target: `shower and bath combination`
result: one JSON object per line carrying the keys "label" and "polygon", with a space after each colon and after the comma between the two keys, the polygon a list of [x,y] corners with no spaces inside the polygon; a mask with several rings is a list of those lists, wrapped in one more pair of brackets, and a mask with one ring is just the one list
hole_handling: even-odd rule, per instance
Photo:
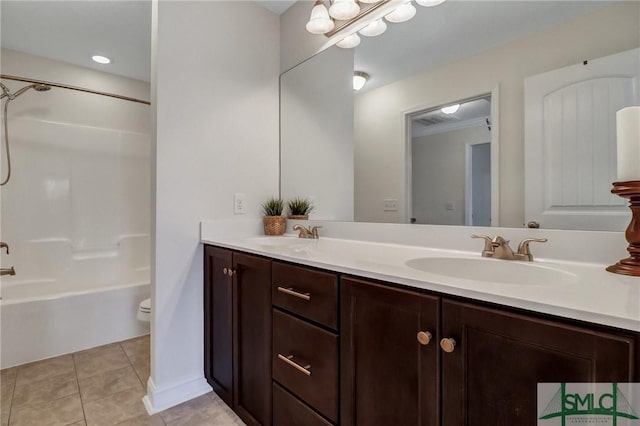
{"label": "shower and bath combination", "polygon": [[[8,126],[8,106],[9,102],[15,99],[30,89],[40,92],[51,90],[51,86],[37,83],[28,85],[21,88],[14,93],[11,92],[4,84],[0,83],[0,88],[2,92],[0,99],[6,98],[4,105],[4,138],[5,150],[7,161],[7,175],[5,179],[0,182],[0,186],[5,185],[9,180],[11,176],[10,144]],[[14,267],[8,268],[0,268],[0,276],[16,274]],[[0,249],[5,248],[8,255],[9,253],[9,248],[7,244],[3,242],[0,242]]]}
{"label": "shower and bath combination", "polygon": [[42,92],[50,90],[51,86],[44,84],[34,83],[36,84],[30,84],[21,88],[14,93],[11,92],[4,84],[0,83],[0,88],[2,92],[0,99],[7,98],[4,104],[4,128],[5,150],[7,161],[7,175],[5,179],[0,182],[0,187],[9,182],[11,175],[10,145],[8,127],[8,119],[7,115],[9,102],[15,99],[30,89],[34,89],[35,91]]}

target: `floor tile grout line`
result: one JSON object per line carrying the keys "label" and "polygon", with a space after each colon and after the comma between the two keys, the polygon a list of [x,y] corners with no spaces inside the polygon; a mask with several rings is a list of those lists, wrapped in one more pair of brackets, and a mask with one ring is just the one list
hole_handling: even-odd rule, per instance
{"label": "floor tile grout line", "polygon": [[[144,391],[148,390],[147,389],[146,384],[145,384],[140,376],[140,374],[135,366],[132,361],[131,358],[124,348],[122,348],[126,356],[129,363],[137,377],[142,386]],[[120,346],[122,347],[122,342],[120,342]]]}
{"label": "floor tile grout line", "polygon": [[75,353],[72,354],[72,359],[73,363],[75,376],[76,380],[76,383],[78,387],[78,393],[81,405],[82,412],[85,425],[88,425],[84,408],[84,403],[80,386],[78,374],[77,370]]}
{"label": "floor tile grout line", "polygon": [[7,420],[7,425],[5,426],[9,426],[11,423],[11,416],[13,408],[13,401],[15,393],[17,382],[17,378],[19,370],[18,370],[16,366],[16,375],[14,379],[13,387],[9,404],[9,414]]}

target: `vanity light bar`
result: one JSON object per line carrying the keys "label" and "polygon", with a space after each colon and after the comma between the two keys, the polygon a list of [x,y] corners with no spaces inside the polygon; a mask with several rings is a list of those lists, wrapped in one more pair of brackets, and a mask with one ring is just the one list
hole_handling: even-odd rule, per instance
{"label": "vanity light bar", "polygon": [[[396,23],[406,22],[415,16],[416,9],[411,0],[401,2],[393,0],[329,0],[330,8],[325,5],[325,0],[316,0],[311,12],[310,18],[306,25],[306,30],[313,34],[323,34],[329,38],[341,32],[346,34],[336,45],[343,48],[354,48],[361,42],[357,33],[369,37],[380,35],[386,31],[387,26],[383,19],[389,22]],[[437,6],[446,0],[415,0],[418,5],[427,7]]]}

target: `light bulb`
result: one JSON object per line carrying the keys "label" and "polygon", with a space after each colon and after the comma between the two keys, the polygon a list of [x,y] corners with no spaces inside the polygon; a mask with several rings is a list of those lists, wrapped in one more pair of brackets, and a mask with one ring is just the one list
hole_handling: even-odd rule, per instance
{"label": "light bulb", "polygon": [[353,77],[353,90],[356,91],[360,90],[365,84],[369,77],[367,73],[359,71],[355,71]]}
{"label": "light bulb", "polygon": [[399,23],[407,21],[411,19],[416,13],[416,9],[411,2],[407,2],[394,10],[394,11],[384,17],[386,20],[393,23]]}
{"label": "light bulb", "polygon": [[306,30],[313,34],[323,34],[332,30],[335,26],[334,22],[330,17],[327,9],[322,0],[317,0],[311,12],[310,19],[306,25]]}
{"label": "light bulb", "polygon": [[358,35],[354,33],[346,37],[336,44],[338,47],[345,48],[353,48],[359,45],[361,40],[359,36]]}
{"label": "light bulb", "polygon": [[353,18],[357,16],[360,12],[360,8],[357,3],[353,0],[334,0],[332,4],[329,9],[329,14],[334,18],[340,20],[348,20]]}
{"label": "light bulb", "polygon": [[455,104],[445,107],[441,108],[441,111],[446,114],[452,114],[456,113],[459,109],[460,108],[460,104]]}
{"label": "light bulb", "polygon": [[431,7],[436,6],[444,2],[446,0],[416,0],[416,4],[417,3],[421,6],[427,7]]}
{"label": "light bulb", "polygon": [[385,32],[387,28],[386,24],[381,18],[371,23],[359,31],[360,34],[369,37],[377,36]]}

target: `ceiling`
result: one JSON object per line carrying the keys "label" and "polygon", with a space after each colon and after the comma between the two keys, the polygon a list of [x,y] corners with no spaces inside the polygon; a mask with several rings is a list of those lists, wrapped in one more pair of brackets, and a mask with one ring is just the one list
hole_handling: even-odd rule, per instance
{"label": "ceiling", "polygon": [[[389,30],[381,36],[368,39],[364,36],[361,44],[355,51],[356,69],[367,71],[371,76],[364,91],[503,43],[507,41],[601,7],[608,2],[588,1],[473,1],[450,0],[435,8],[418,7],[417,17],[405,24],[389,24]],[[3,47],[137,79],[149,82],[150,70],[151,22],[151,0],[119,1],[13,1],[1,0],[1,43]],[[255,0],[262,6],[279,15],[294,4],[294,0]],[[109,57],[114,61],[107,66],[94,63],[90,58],[94,53]]]}
{"label": "ceiling", "polygon": [[486,120],[490,123],[491,107],[491,97],[487,96],[478,99],[474,99],[460,102],[458,111],[448,114],[442,111],[440,107],[426,111],[426,112],[413,116],[411,122],[413,138],[442,133],[467,127],[476,126],[480,125],[484,126],[488,124]]}
{"label": "ceiling", "polygon": [[281,15],[298,0],[253,0],[260,5],[274,13]]}
{"label": "ceiling", "polygon": [[589,13],[612,3],[611,1],[577,1],[572,0],[550,1],[473,1],[449,0],[436,7],[428,8],[417,6],[417,15],[410,21],[398,24],[388,24],[388,30],[380,36],[369,38],[363,36],[361,44],[355,48],[355,70],[367,72],[370,77],[365,87],[358,94],[389,83],[508,42],[583,14]]}
{"label": "ceiling", "polygon": [[[151,24],[151,0],[123,1],[14,1],[0,0],[1,14],[0,30],[2,47],[86,67],[145,81],[150,80]],[[100,65],[91,60],[91,56],[96,54],[112,58],[112,64]]]}

